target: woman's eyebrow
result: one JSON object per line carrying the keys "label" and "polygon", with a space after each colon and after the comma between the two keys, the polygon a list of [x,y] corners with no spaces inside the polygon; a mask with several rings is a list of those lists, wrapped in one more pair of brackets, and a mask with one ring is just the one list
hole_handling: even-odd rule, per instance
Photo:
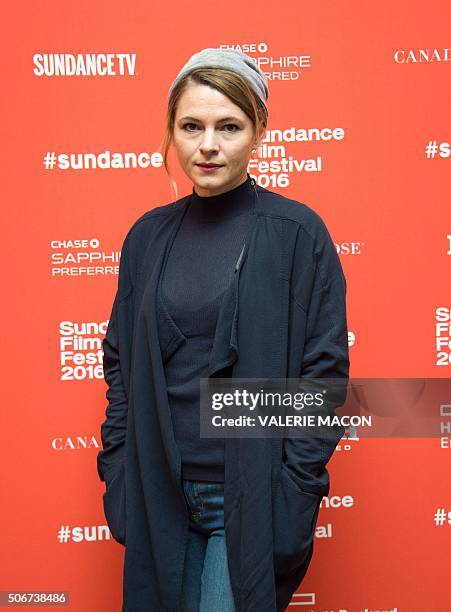
{"label": "woman's eyebrow", "polygon": [[[219,118],[217,122],[231,121],[240,122],[240,121],[241,120],[236,117],[232,116],[226,116],[228,117]],[[180,121],[184,121],[188,120],[198,122],[203,122],[199,119],[191,116],[185,116],[180,119]]]}

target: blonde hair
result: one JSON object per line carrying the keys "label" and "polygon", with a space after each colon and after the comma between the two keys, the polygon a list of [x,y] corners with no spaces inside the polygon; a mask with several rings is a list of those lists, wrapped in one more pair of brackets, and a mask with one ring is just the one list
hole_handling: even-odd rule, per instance
{"label": "blonde hair", "polygon": [[268,118],[268,112],[266,108],[245,79],[239,74],[229,69],[216,67],[212,68],[201,67],[193,70],[180,80],[172,91],[168,101],[165,130],[163,139],[159,149],[163,157],[163,164],[168,176],[171,187],[175,193],[175,199],[178,199],[178,191],[176,182],[171,173],[168,162],[169,147],[173,144],[173,134],[177,104],[184,91],[190,83],[209,85],[222,93],[226,96],[247,115],[252,122],[254,129],[254,136],[258,141],[266,127]]}

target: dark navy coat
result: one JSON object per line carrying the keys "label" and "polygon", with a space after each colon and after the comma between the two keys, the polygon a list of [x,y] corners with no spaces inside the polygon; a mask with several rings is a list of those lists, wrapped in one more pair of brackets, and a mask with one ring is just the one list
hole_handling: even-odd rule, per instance
{"label": "dark navy coat", "polygon": [[[104,512],[113,537],[125,547],[122,612],[178,612],[189,518],[181,482],[181,460],[174,436],[165,383],[164,363],[186,339],[158,297],[157,288],[166,256],[184,214],[189,195],[176,201],[153,209],[136,220],[126,235],[122,249],[117,290],[103,346],[107,401],[106,418],[101,427],[102,449],[97,456],[99,478],[105,481]],[[348,379],[349,365],[346,308],[346,282],[336,249],[322,218],[307,205],[257,186],[257,195],[245,246],[232,282],[222,298],[207,376],[246,378],[268,378],[323,377]],[[278,612],[284,610],[305,575],[313,553],[313,540],[320,502],[329,490],[329,475],[326,466],[344,430],[339,429],[336,438],[225,439],[225,527],[231,582],[237,612]],[[157,325],[158,308],[162,308],[164,324]]]}

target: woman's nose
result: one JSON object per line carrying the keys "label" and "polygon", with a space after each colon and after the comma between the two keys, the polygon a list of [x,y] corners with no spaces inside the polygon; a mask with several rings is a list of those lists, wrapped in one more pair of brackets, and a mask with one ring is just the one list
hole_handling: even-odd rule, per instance
{"label": "woman's nose", "polygon": [[203,134],[201,140],[200,149],[203,151],[208,151],[217,150],[218,146],[214,129],[210,130],[206,129]]}

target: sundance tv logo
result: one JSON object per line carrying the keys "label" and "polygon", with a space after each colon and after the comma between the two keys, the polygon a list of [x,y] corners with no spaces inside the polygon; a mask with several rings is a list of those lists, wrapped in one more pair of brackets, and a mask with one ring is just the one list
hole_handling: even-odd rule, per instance
{"label": "sundance tv logo", "polygon": [[33,61],[34,66],[33,73],[39,77],[46,76],[50,77],[59,76],[135,76],[136,54],[124,53],[103,53],[71,54],[67,53],[59,54],[33,54]]}

